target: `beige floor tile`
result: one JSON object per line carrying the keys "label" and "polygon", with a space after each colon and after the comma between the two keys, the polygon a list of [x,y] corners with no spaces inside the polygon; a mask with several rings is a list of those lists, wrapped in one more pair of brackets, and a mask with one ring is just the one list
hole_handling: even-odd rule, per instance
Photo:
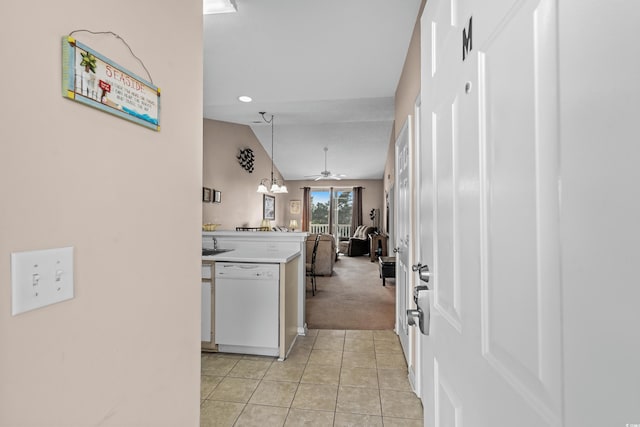
{"label": "beige floor tile", "polygon": [[324,336],[318,336],[315,341],[313,349],[322,350],[343,351],[344,347],[344,337]]}
{"label": "beige floor tile", "polygon": [[279,362],[272,357],[217,353],[203,353],[201,357],[201,426],[332,426],[408,426],[422,426],[422,405],[410,388],[406,364],[398,337],[393,331],[310,330],[308,335],[298,337],[292,351],[285,361]]}
{"label": "beige floor tile", "polygon": [[343,352],[342,365],[343,367],[352,368],[356,367],[363,368],[376,368],[376,360],[374,352],[348,352]]}
{"label": "beige floor tile", "polygon": [[237,363],[229,373],[228,376],[232,377],[262,379],[274,360],[265,360],[243,359],[237,362]]}
{"label": "beige floor tile", "polygon": [[216,376],[202,375],[201,378],[200,389],[200,393],[201,399],[206,399],[207,397],[222,380],[224,377],[220,376]]}
{"label": "beige floor tile", "polygon": [[297,391],[291,406],[292,408],[331,411],[335,411],[338,387],[334,385],[302,384],[300,384]]}
{"label": "beige floor tile", "polygon": [[346,333],[345,337],[347,338],[356,339],[360,339],[373,340],[373,331],[369,330],[347,330]]}
{"label": "beige floor tile", "polygon": [[298,387],[298,383],[286,382],[266,381],[262,380],[249,400],[249,404],[285,407],[290,407]]}
{"label": "beige floor tile", "polygon": [[201,363],[201,370],[203,374],[215,376],[226,376],[236,364],[240,360],[235,358],[230,358],[215,356],[207,356],[202,358]]}
{"label": "beige floor tile", "polygon": [[207,400],[202,404],[200,412],[200,427],[221,427],[225,426],[232,427],[245,406],[243,403],[239,403],[216,401]]}
{"label": "beige floor tile", "polygon": [[308,361],[311,352],[311,348],[298,348],[294,347],[287,357],[283,363],[296,364],[306,364]]}
{"label": "beige floor tile", "polygon": [[300,382],[306,365],[304,364],[285,363],[286,362],[276,362],[272,364],[266,373],[263,379],[271,381],[277,381]]}
{"label": "beige floor tile", "polygon": [[295,341],[294,348],[312,348],[315,342],[316,338],[316,336],[298,336]]}
{"label": "beige floor tile", "polygon": [[244,409],[234,426],[235,427],[274,427],[283,426],[288,413],[288,409],[279,407],[256,405],[248,404]]}
{"label": "beige floor tile", "polygon": [[344,351],[355,352],[367,352],[369,353],[374,351],[374,341],[372,340],[366,339],[346,338],[344,345]]}
{"label": "beige floor tile", "polygon": [[318,335],[319,331],[318,329],[308,329],[306,336],[312,336],[314,337]]}
{"label": "beige floor tile", "polygon": [[402,353],[402,349],[401,345],[399,341],[395,341],[377,340],[375,343],[375,353]]}
{"label": "beige floor tile", "polygon": [[342,367],[340,375],[340,385],[357,387],[378,388],[378,383],[377,370],[372,368],[350,368]]}
{"label": "beige floor tile", "polygon": [[392,330],[377,330],[373,331],[374,336],[374,340],[396,341],[399,339],[396,333]]}
{"label": "beige floor tile", "polygon": [[403,369],[378,369],[378,380],[380,389],[389,389],[393,390],[411,392],[411,386],[408,377],[408,372]]}
{"label": "beige floor tile", "polygon": [[344,330],[336,330],[322,329],[318,331],[318,337],[325,337],[329,336],[334,337],[340,337],[344,338],[345,336],[346,331]]}
{"label": "beige floor tile", "polygon": [[382,405],[383,416],[387,417],[391,417],[415,419],[422,419],[423,415],[423,409],[420,401],[414,393],[382,389],[380,393]]}
{"label": "beige floor tile", "polygon": [[342,351],[318,350],[313,349],[309,357],[308,364],[314,364],[332,366],[341,366],[342,358]]}
{"label": "beige floor tile", "polygon": [[285,424],[285,427],[300,427],[304,426],[323,427],[332,427],[334,424],[334,412],[306,410],[290,408]]}
{"label": "beige floor tile", "polygon": [[250,398],[257,387],[259,381],[253,379],[235,378],[225,377],[218,385],[208,397],[209,400],[216,400],[246,403]]}
{"label": "beige floor tile", "polygon": [[340,386],[339,388],[336,412],[348,413],[352,413],[381,416],[380,395],[378,389],[374,389],[358,387]]}
{"label": "beige floor tile", "polygon": [[383,417],[383,422],[385,427],[423,427],[423,419],[407,419],[387,417]]}
{"label": "beige floor tile", "polygon": [[344,413],[336,413],[335,418],[334,427],[383,427],[382,417],[378,416],[358,414]]}
{"label": "beige floor tile", "polygon": [[376,353],[376,365],[378,369],[407,369],[406,362],[403,353]]}
{"label": "beige floor tile", "polygon": [[306,367],[300,382],[302,383],[323,384],[329,384],[338,385],[340,378],[340,366],[330,366],[315,364],[308,364]]}

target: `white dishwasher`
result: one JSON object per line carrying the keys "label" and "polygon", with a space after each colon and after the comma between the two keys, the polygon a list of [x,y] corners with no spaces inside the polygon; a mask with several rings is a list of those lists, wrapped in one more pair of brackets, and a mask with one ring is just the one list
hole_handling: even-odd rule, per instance
{"label": "white dishwasher", "polygon": [[224,352],[275,356],[279,355],[279,264],[269,264],[230,262],[217,262],[215,270],[215,341],[218,345],[218,350]]}

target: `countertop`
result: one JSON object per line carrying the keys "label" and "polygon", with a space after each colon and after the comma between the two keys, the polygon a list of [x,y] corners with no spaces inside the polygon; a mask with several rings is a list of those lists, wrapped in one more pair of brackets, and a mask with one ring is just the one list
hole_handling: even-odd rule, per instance
{"label": "countertop", "polygon": [[301,255],[300,250],[283,250],[271,249],[249,248],[240,248],[215,255],[202,257],[203,260],[213,261],[240,262],[265,263],[286,263]]}

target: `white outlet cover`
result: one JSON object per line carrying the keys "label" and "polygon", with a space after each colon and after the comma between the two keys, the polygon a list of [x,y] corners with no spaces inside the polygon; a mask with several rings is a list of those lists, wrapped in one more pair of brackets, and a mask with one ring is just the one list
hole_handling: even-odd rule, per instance
{"label": "white outlet cover", "polygon": [[12,315],[16,315],[21,313],[74,298],[74,267],[73,263],[74,255],[73,247],[21,252],[15,252],[11,254],[12,298]]}

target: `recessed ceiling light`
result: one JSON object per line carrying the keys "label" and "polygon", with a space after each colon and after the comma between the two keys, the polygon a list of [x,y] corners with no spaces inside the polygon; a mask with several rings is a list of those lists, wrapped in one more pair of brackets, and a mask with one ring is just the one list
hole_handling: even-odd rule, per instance
{"label": "recessed ceiling light", "polygon": [[235,0],[203,0],[203,14],[211,14],[228,13],[237,12],[237,6]]}
{"label": "recessed ceiling light", "polygon": [[239,96],[238,99],[239,101],[247,103],[252,102],[252,98],[248,96]]}

